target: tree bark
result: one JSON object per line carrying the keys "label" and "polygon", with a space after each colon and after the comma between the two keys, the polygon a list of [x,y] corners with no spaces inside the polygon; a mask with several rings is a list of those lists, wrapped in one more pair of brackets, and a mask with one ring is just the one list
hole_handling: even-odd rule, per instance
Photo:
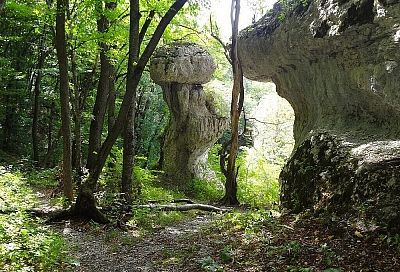
{"label": "tree bark", "polygon": [[73,91],[73,97],[72,101],[73,109],[74,131],[73,135],[74,135],[73,141],[72,152],[72,167],[78,177],[82,176],[82,161],[81,144],[82,140],[81,133],[81,113],[80,96],[80,92],[81,92],[78,80],[78,76],[75,50],[73,47],[70,52],[71,66],[72,75]]}
{"label": "tree bark", "polygon": [[66,46],[65,21],[65,13],[67,9],[67,0],[57,0],[56,32],[56,47],[59,69],[60,94],[61,114],[62,127],[63,145],[63,183],[65,196],[71,201],[73,200],[72,174],[71,151],[71,123],[70,116],[69,93],[68,66],[68,62]]}
{"label": "tree bark", "polygon": [[[127,116],[127,120],[123,135],[124,140],[123,151],[123,164],[121,184],[121,192],[127,201],[131,201],[132,197],[132,186],[133,180],[132,176],[134,159],[135,137],[134,129],[136,105],[136,89],[133,98],[133,102],[130,107]],[[130,0],[130,24],[129,43],[128,64],[126,84],[126,92],[129,92],[135,83],[134,80],[135,64],[138,58],[140,46],[139,39],[139,23],[140,19],[139,0]]]}
{"label": "tree bark", "polygon": [[[101,144],[101,138],[107,105],[110,85],[111,69],[112,65],[108,56],[109,47],[107,43],[103,41],[99,43],[100,51],[100,76],[97,91],[95,102],[92,115],[92,119],[90,127],[89,138],[88,157],[86,166],[90,172],[93,171]],[[99,34],[105,34],[109,28],[109,22],[106,16],[105,17],[103,6],[102,8],[103,1],[101,1],[98,8],[101,13],[100,17],[97,21],[97,26]]]}
{"label": "tree bark", "polygon": [[93,169],[86,180],[82,184],[80,188],[76,202],[72,210],[73,214],[82,216],[96,221],[102,223],[106,222],[107,220],[96,207],[96,202],[93,193],[105,163],[108,156],[116,140],[122,131],[125,125],[130,108],[135,102],[136,90],[144,70],[149,60],[164,32],[166,28],[173,18],[188,0],[176,0],[171,6],[161,20],[153,34],[143,53],[139,59],[136,66],[130,69],[134,69],[128,81],[127,79],[127,88],[118,114],[114,125],[99,150]]}
{"label": "tree bark", "polygon": [[239,119],[243,104],[243,76],[237,52],[237,44],[238,28],[240,9],[240,0],[232,0],[231,13],[232,35],[232,39],[231,56],[234,81],[232,90],[231,113],[231,135],[230,148],[226,172],[225,194],[222,200],[223,204],[234,205],[238,205],[239,203],[237,196],[237,178],[236,161],[238,149],[239,127]]}
{"label": "tree bark", "polygon": [[135,145],[134,126],[134,108],[133,104],[130,110],[129,110],[126,124],[126,128],[124,129],[124,133],[123,138],[124,136],[123,151],[123,165],[121,181],[121,192],[126,201],[130,202],[132,199],[132,197],[137,197],[140,191],[140,186],[135,186],[135,192],[133,192],[133,177],[132,177],[135,151],[134,149]]}
{"label": "tree bark", "polygon": [[115,79],[116,81],[115,73],[115,69],[112,65],[110,71],[111,74],[110,76],[109,89],[108,99],[107,103],[108,119],[107,125],[108,123],[108,132],[110,132],[115,123],[115,106],[116,98]]}

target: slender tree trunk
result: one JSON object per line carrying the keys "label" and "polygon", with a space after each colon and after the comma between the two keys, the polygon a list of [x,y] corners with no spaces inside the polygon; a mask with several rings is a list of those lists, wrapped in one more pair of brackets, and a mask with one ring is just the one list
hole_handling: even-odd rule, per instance
{"label": "slender tree trunk", "polygon": [[11,101],[10,97],[6,96],[4,100],[5,106],[6,104],[5,111],[5,116],[4,121],[2,125],[3,130],[2,149],[6,151],[12,151],[12,140],[13,136],[14,124],[15,106]]}
{"label": "slender tree trunk", "polygon": [[[133,97],[134,103],[131,104],[127,116],[127,120],[123,135],[124,140],[123,159],[123,164],[121,186],[121,191],[128,202],[132,199],[132,186],[133,180],[132,176],[134,159],[135,137],[134,129],[136,105],[136,90]],[[129,92],[135,83],[134,80],[135,64],[138,58],[140,46],[139,41],[139,23],[140,19],[139,2],[138,0],[131,0],[130,5],[130,22],[129,45],[128,67],[126,83],[126,92]]]}
{"label": "slender tree trunk", "polygon": [[129,109],[126,125],[124,132],[123,157],[123,168],[121,180],[121,192],[125,198],[128,202],[132,200],[132,197],[136,197],[140,190],[139,186],[135,186],[135,191],[133,194],[133,178],[132,176],[133,172],[134,156],[135,154],[134,149],[135,145],[134,128],[134,108],[133,104],[130,110]]}
{"label": "slender tree trunk", "polygon": [[[89,140],[88,155],[86,167],[88,168],[90,173],[94,169],[97,157],[101,144],[101,138],[103,127],[109,93],[111,72],[112,65],[108,56],[109,47],[106,42],[99,42],[100,52],[100,76],[97,91],[95,102],[92,115],[93,117],[90,127]],[[107,33],[109,26],[108,18],[104,15],[103,2],[102,0],[99,9],[102,13],[97,23],[98,32],[102,34]]]}
{"label": "slender tree trunk", "polygon": [[108,132],[110,132],[115,123],[115,106],[116,98],[115,79],[115,69],[112,65],[110,71],[111,73],[109,87],[109,91],[107,104],[107,108],[108,114],[107,112],[108,118]]}
{"label": "slender tree trunk", "polygon": [[[38,140],[39,112],[40,111],[39,107],[40,87],[41,75],[41,71],[38,70],[35,82],[34,93],[33,115],[32,124],[32,141],[33,161],[36,163],[40,162],[39,161],[39,155]],[[38,67],[39,67],[39,63],[38,62]]]}
{"label": "slender tree trunk", "polygon": [[72,101],[73,109],[74,131],[73,136],[74,134],[72,149],[72,167],[78,177],[82,176],[82,161],[81,144],[82,140],[81,133],[81,113],[80,96],[80,92],[81,92],[78,80],[78,76],[75,49],[71,49],[70,54],[72,75],[73,91]]}
{"label": "slender tree trunk", "polygon": [[36,67],[36,76],[34,90],[33,118],[32,121],[32,138],[33,160],[37,164],[39,161],[39,154],[38,133],[39,121],[40,105],[39,101],[40,99],[41,85],[42,75],[42,71],[47,53],[44,49],[44,41],[46,37],[44,34],[40,41],[39,46],[38,60]]}
{"label": "slender tree trunk", "polygon": [[68,4],[67,0],[57,0],[56,32],[56,47],[59,69],[60,94],[61,114],[62,127],[63,145],[63,176],[64,194],[71,202],[73,198],[72,175],[71,150],[71,123],[70,116],[69,93],[68,68],[68,60],[66,46],[65,21],[65,13],[68,7],[67,4]]}
{"label": "slender tree trunk", "polygon": [[232,90],[231,113],[231,135],[230,148],[226,172],[225,195],[222,200],[223,203],[231,205],[238,205],[239,203],[237,196],[237,176],[236,161],[239,144],[238,145],[239,129],[239,119],[243,104],[243,76],[237,52],[237,44],[238,28],[240,9],[240,0],[232,0],[231,14],[232,32],[232,41],[231,56],[234,81]]}
{"label": "slender tree trunk", "polygon": [[54,102],[53,102],[48,109],[48,120],[47,139],[47,151],[42,165],[46,167],[49,166],[49,162],[50,162],[53,155],[54,146],[53,143],[53,126],[54,128],[53,122],[53,118],[55,105]]}
{"label": "slender tree trunk", "polygon": [[[131,105],[135,104],[136,90],[144,70],[160,39],[166,28],[173,18],[188,0],[176,0],[171,6],[167,12],[163,17],[154,32],[149,42],[144,50],[135,67],[129,66],[133,69],[127,81],[127,88],[118,114],[114,125],[99,150],[93,169],[89,174],[88,178],[81,185],[75,205],[71,211],[73,215],[77,215],[92,219],[98,222],[103,223],[108,221],[96,207],[96,202],[93,193],[107,158],[111,151],[113,145],[125,126],[129,110]],[[133,1],[138,2],[138,0],[130,0]]]}

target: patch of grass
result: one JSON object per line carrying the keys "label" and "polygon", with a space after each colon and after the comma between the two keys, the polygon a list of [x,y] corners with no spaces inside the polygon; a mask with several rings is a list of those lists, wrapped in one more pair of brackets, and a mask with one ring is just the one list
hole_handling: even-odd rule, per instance
{"label": "patch of grass", "polygon": [[222,266],[217,262],[210,256],[209,256],[202,258],[199,262],[203,270],[209,272],[222,272],[224,271]]}
{"label": "patch of grass", "polygon": [[341,272],[343,271],[339,268],[327,268],[329,269],[325,269],[321,272]]}
{"label": "patch of grass", "polygon": [[392,247],[396,248],[399,253],[400,251],[400,234],[394,234],[390,235],[390,234],[388,235],[382,235],[380,236],[381,240],[386,241],[387,244]]}
{"label": "patch of grass", "polygon": [[302,267],[290,266],[287,268],[287,272],[312,272],[314,271],[313,268],[307,267]]}
{"label": "patch of grass", "polygon": [[266,224],[274,224],[274,219],[269,211],[265,210],[250,210],[244,212],[240,211],[236,211],[225,214],[217,223],[218,225],[223,226],[229,229],[230,228],[236,230],[243,230],[246,234],[256,233],[260,231]]}
{"label": "patch of grass", "polygon": [[115,230],[110,230],[106,232],[105,235],[104,239],[106,243],[109,243],[115,240],[119,237],[120,233],[119,231]]}
{"label": "patch of grass", "polygon": [[173,264],[179,264],[183,262],[183,258],[184,256],[182,253],[182,251],[174,250],[173,250],[169,248],[163,248],[162,251],[162,259],[163,257],[162,264],[163,266],[167,266]]}
{"label": "patch of grass", "polygon": [[167,267],[172,264],[177,264],[184,265],[185,260],[198,257],[197,256],[199,251],[199,245],[195,244],[192,245],[184,248],[176,248],[178,247],[170,248],[163,248],[162,251],[162,259],[161,263],[162,265]]}
{"label": "patch of grass", "polygon": [[59,169],[58,168],[54,168],[52,169],[33,169],[29,172],[27,176],[27,180],[28,184],[34,187],[39,189],[54,188],[59,184],[57,177]]}
{"label": "patch of grass", "polygon": [[27,179],[24,178],[20,172],[11,172],[0,166],[0,209],[16,211],[0,215],[0,266],[6,271],[63,271],[70,261],[67,255],[66,243],[61,236],[51,231],[46,227],[40,224],[38,220],[30,217],[25,210],[36,205],[37,201],[33,192],[29,189]]}
{"label": "patch of grass", "polygon": [[302,244],[298,241],[288,241],[286,244],[281,247],[281,254],[286,256],[290,258],[294,258],[298,256],[300,253],[302,249]]}
{"label": "patch of grass", "polygon": [[323,244],[320,249],[323,255],[323,261],[325,265],[330,266],[334,264],[334,263],[338,261],[338,257],[334,251],[330,248],[326,245],[328,244]]}
{"label": "patch of grass", "polygon": [[234,259],[234,251],[232,247],[232,245],[225,245],[223,249],[220,254],[220,258],[223,263],[229,263],[233,261]]}
{"label": "patch of grass", "polygon": [[133,211],[133,217],[129,220],[128,224],[132,226],[136,226],[138,228],[143,232],[151,232],[158,229],[176,224],[183,221],[189,217],[193,216],[194,212],[185,212],[171,211],[167,212],[163,211],[155,211],[144,209],[138,209]]}

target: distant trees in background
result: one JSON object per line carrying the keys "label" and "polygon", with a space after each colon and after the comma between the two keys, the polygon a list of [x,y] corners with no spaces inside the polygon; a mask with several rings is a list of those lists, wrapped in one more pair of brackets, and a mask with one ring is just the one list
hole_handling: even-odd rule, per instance
{"label": "distant trees in background", "polygon": [[[215,76],[220,82],[230,85],[234,77],[236,106],[231,109],[237,138],[243,127],[243,119],[249,126],[254,123],[244,100],[241,73],[237,62],[233,60],[235,75],[231,76],[232,68],[225,58],[226,49],[208,33],[210,26],[201,26],[202,34],[195,18],[201,8],[210,4],[206,1],[191,1],[185,6],[186,0],[156,0],[152,1],[124,0],[105,1],[85,0],[7,0],[0,3],[0,150],[31,160],[36,167],[61,167],[66,197],[72,200],[72,187],[79,188],[74,212],[100,221],[105,220],[96,211],[94,194],[105,163],[108,170],[121,163],[120,175],[114,182],[126,200],[130,201],[140,193],[140,182],[132,179],[132,165],[157,169],[161,165],[164,131],[169,121],[168,110],[163,100],[161,89],[150,80],[146,66],[152,53],[158,44],[177,42],[197,42],[207,47],[221,65]],[[228,195],[233,196],[236,189],[237,168],[233,160],[237,156],[232,152],[228,168],[232,186],[227,188]],[[239,152],[239,140],[234,140],[231,151]],[[234,31],[238,32],[236,10],[232,9],[234,17]],[[239,118],[243,103],[246,109],[245,118]],[[228,204],[237,204],[238,198],[225,199]],[[224,94],[216,100],[223,100],[228,95]],[[234,46],[230,55],[235,59]],[[221,106],[221,101],[214,101]]]}

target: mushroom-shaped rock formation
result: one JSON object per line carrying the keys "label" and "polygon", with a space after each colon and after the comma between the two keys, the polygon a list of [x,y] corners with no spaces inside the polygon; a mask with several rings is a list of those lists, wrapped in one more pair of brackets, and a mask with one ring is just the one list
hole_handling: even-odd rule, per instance
{"label": "mushroom-shaped rock formation", "polygon": [[155,52],[150,65],[151,78],[163,88],[165,100],[171,113],[171,119],[167,131],[163,149],[164,153],[163,169],[168,177],[178,182],[183,182],[195,177],[202,177],[207,169],[206,165],[208,150],[218,139],[227,128],[227,118],[221,117],[216,114],[212,102],[207,99],[201,84],[209,82],[216,67],[211,55],[203,48],[195,44],[174,44],[159,49]]}
{"label": "mushroom-shaped rock formation", "polygon": [[339,212],[356,215],[394,230],[400,230],[400,22],[400,4],[398,0],[385,1],[363,0],[315,0],[304,6],[300,4],[291,11],[283,11],[279,3],[266,15],[255,24],[241,32],[238,44],[239,55],[245,76],[253,80],[272,81],[277,85],[277,93],[290,102],[295,112],[294,134],[296,145],[291,157],[281,173],[281,204],[290,211],[299,212],[308,209],[317,212]]}

